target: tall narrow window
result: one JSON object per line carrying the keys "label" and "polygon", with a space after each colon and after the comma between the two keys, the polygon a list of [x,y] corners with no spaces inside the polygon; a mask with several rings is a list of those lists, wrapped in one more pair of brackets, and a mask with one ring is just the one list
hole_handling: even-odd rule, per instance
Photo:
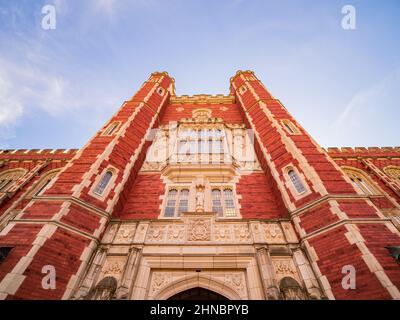
{"label": "tall narrow window", "polygon": [[178,193],[176,189],[170,189],[167,196],[167,201],[164,214],[165,217],[172,217],[175,215],[175,211],[177,194]]}
{"label": "tall narrow window", "polygon": [[300,194],[306,191],[304,185],[297,174],[294,170],[289,170],[288,173],[289,176],[291,181],[295,188],[298,193]]}
{"label": "tall narrow window", "polygon": [[120,124],[121,123],[117,121],[112,123],[104,130],[103,135],[105,136],[109,136],[113,135],[116,131]]}
{"label": "tall narrow window", "polygon": [[294,132],[290,126],[286,123],[284,123],[285,126],[289,132],[293,134]]}
{"label": "tall narrow window", "polygon": [[222,216],[223,212],[222,204],[221,199],[221,191],[218,189],[213,189],[212,192],[212,211],[217,213],[220,216]]}
{"label": "tall narrow window", "polygon": [[103,176],[100,181],[96,187],[94,191],[94,193],[98,195],[102,195],[105,189],[109,183],[111,179],[113,174],[111,171],[107,171]]}
{"label": "tall narrow window", "polygon": [[225,210],[225,216],[227,217],[231,217],[236,216],[235,204],[234,203],[233,193],[231,189],[225,189],[224,192]]}
{"label": "tall narrow window", "polygon": [[0,263],[2,263],[7,257],[12,249],[12,247],[0,247]]}
{"label": "tall narrow window", "polygon": [[189,192],[189,190],[187,189],[182,189],[181,191],[180,189],[179,200],[179,204],[178,215],[179,215],[184,212],[187,212],[188,210]]}

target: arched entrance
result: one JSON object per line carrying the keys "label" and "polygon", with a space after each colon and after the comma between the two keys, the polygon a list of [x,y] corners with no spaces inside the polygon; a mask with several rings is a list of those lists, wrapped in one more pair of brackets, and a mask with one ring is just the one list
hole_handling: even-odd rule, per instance
{"label": "arched entrance", "polygon": [[176,294],[167,299],[168,300],[229,300],[228,298],[220,294],[210,290],[199,287],[189,289],[182,292]]}

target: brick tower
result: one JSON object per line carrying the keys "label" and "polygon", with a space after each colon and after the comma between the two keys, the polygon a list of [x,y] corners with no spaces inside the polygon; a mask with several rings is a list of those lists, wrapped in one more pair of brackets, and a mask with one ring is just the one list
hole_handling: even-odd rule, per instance
{"label": "brick tower", "polygon": [[245,299],[400,299],[400,266],[387,247],[400,247],[400,148],[321,148],[289,113],[279,100],[275,99],[251,71],[239,71],[231,80],[230,95],[175,96],[174,80],[166,73],[153,73],[132,98],[124,103],[114,116],[80,150],[0,150],[0,299],[154,299],[183,298],[188,294],[214,298]]}

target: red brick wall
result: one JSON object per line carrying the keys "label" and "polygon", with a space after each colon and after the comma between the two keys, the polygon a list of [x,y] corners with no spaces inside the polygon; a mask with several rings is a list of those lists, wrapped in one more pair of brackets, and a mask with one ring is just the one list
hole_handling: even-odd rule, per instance
{"label": "red brick wall", "polygon": [[254,173],[247,175],[242,175],[236,186],[237,195],[242,197],[239,201],[242,218],[247,219],[276,219],[287,215],[287,211],[280,208],[279,204],[279,200],[276,199],[276,195],[272,188],[271,180],[268,179],[264,173]]}
{"label": "red brick wall", "polygon": [[118,217],[123,220],[126,219],[157,219],[160,213],[160,209],[159,208],[161,204],[160,196],[164,194],[165,190],[164,183],[162,182],[160,174],[152,173],[154,174],[138,174],[135,182],[130,192],[123,210]]}

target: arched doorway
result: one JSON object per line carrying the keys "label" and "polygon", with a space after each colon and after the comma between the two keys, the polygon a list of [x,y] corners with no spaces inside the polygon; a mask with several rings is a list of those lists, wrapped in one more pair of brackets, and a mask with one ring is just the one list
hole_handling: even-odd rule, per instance
{"label": "arched doorway", "polygon": [[199,287],[195,287],[176,294],[167,299],[168,300],[229,300],[228,298],[220,294],[210,290]]}

